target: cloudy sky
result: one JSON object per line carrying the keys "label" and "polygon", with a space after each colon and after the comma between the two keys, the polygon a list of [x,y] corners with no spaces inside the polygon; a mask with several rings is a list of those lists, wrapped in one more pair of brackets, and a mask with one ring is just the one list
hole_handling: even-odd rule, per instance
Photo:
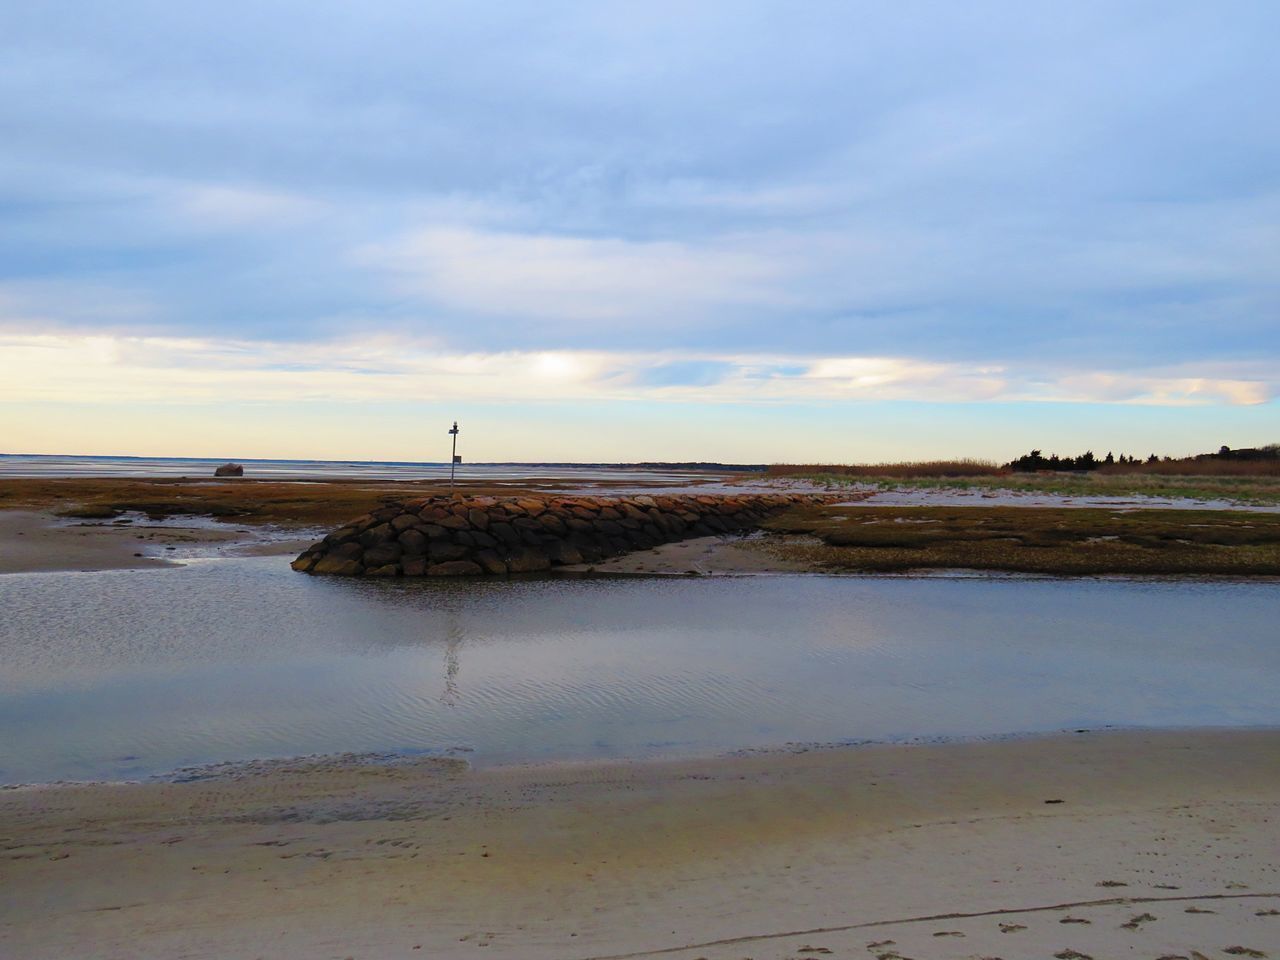
{"label": "cloudy sky", "polygon": [[1280,5],[1273,2],[661,3],[133,2],[41,2],[0,7],[0,452],[442,459],[449,421],[460,419],[467,459],[837,461],[971,455],[1006,459],[1031,447],[1173,453],[1280,441]]}

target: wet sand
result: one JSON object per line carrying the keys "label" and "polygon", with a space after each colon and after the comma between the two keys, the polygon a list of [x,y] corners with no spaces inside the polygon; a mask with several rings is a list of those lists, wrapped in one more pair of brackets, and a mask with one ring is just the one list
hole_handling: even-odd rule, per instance
{"label": "wet sand", "polygon": [[675,762],[510,767],[473,772],[454,761],[429,761],[387,766],[346,758],[225,768],[195,782],[44,787],[0,791],[1,954],[14,957],[443,957],[586,958],[663,955],[689,960],[763,960],[823,956],[894,958],[1179,956],[1218,958],[1280,954],[1280,864],[1276,843],[1280,798],[1280,732],[1086,733],[1008,742],[830,749]]}
{"label": "wet sand", "polygon": [[98,520],[70,520],[35,511],[0,510],[0,574],[28,572],[139,569],[169,566],[189,556],[242,555],[268,555],[291,556],[310,543],[314,536],[298,536],[303,531],[284,531],[219,524],[198,518],[179,522],[150,522],[140,515],[126,523]]}
{"label": "wet sand", "polygon": [[779,555],[775,547],[780,540],[759,535],[730,534],[694,538],[595,562],[552,568],[552,574],[577,574],[679,575],[713,576],[780,573],[819,572],[821,568],[816,564],[789,559]]}

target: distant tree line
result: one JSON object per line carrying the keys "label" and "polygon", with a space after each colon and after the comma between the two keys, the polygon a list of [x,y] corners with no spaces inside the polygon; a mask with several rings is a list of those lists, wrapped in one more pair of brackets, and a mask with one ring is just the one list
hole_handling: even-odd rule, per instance
{"label": "distant tree line", "polygon": [[1221,447],[1217,453],[1196,455],[1195,460],[1229,460],[1242,461],[1273,460],[1280,459],[1280,444],[1272,444],[1257,448],[1243,448],[1234,450],[1225,445]]}
{"label": "distant tree line", "polygon": [[1091,450],[1077,456],[1060,457],[1055,453],[1046,458],[1039,449],[1015,459],[1006,465],[1007,469],[1019,472],[1052,471],[1073,472],[1086,472],[1108,467],[1181,462],[1222,460],[1247,461],[1280,460],[1280,444],[1273,444],[1264,447],[1233,450],[1223,445],[1218,452],[1202,454],[1179,460],[1166,456],[1162,458],[1153,453],[1144,459],[1122,453],[1118,457],[1109,451],[1104,458],[1098,459]]}

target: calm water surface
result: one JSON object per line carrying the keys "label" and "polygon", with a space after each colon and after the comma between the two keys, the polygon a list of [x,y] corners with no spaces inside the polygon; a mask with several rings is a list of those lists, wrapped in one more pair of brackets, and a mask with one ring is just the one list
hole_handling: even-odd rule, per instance
{"label": "calm water surface", "polygon": [[214,761],[352,751],[443,753],[460,749],[476,763],[701,753],[792,743],[991,736],[1102,726],[1280,725],[1280,587],[1264,583],[770,577],[723,579],[560,579],[479,583],[351,581],[298,576],[278,558],[200,560],[176,569],[0,576],[0,782],[131,777]]}
{"label": "calm water surface", "polygon": [[[112,477],[123,478],[158,477],[212,477],[215,468],[227,462],[227,458],[169,458],[0,454],[0,477]],[[593,464],[464,464],[458,467],[457,474],[462,479],[481,480],[499,485],[508,482],[519,485],[535,479],[552,477],[585,483],[601,480],[655,483],[684,483],[701,478],[721,479],[725,474],[703,471],[650,469]],[[325,478],[397,480],[442,480],[450,475],[449,463],[426,462],[340,461],[235,459],[244,466],[246,476],[259,479],[300,480]],[[441,444],[443,453],[448,451],[447,445]]]}

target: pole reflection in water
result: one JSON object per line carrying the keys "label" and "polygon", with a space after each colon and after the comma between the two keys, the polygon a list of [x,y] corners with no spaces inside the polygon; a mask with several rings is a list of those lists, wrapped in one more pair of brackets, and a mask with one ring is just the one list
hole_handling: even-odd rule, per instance
{"label": "pole reflection in water", "polygon": [[458,685],[457,680],[460,670],[459,654],[464,638],[464,632],[455,611],[449,610],[446,629],[444,689],[440,701],[449,707],[456,707],[458,696]]}

